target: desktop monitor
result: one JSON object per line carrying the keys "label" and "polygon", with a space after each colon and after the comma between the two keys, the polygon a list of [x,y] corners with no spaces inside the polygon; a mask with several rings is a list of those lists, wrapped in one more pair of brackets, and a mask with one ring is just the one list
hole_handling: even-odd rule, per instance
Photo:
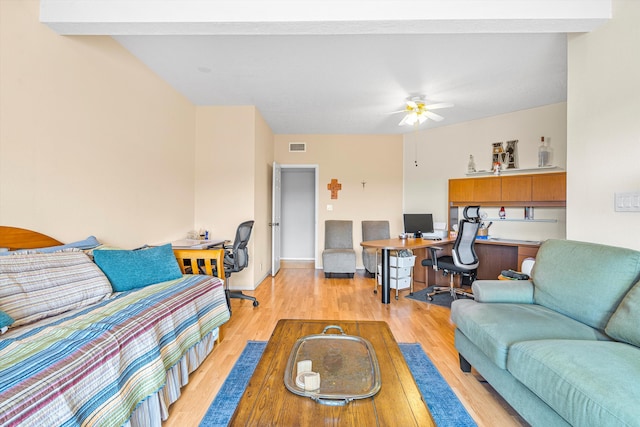
{"label": "desktop monitor", "polygon": [[433,219],[432,214],[404,214],[404,232],[407,233],[414,234],[415,237],[421,237],[422,234],[425,233],[429,234],[434,232]]}

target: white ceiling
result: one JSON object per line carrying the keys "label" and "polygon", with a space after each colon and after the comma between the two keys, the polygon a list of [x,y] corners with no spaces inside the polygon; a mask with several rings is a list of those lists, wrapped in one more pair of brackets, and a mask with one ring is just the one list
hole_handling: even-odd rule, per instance
{"label": "white ceiling", "polygon": [[389,113],[403,109],[406,97],[425,94],[429,101],[454,103],[454,107],[436,111],[446,118],[441,122],[427,121],[419,129],[433,128],[564,101],[567,93],[567,32],[588,31],[607,21],[611,13],[610,0],[467,0],[381,1],[355,0],[338,2],[301,0],[293,2],[240,1],[102,0],[41,0],[41,20],[62,34],[109,34],[196,105],[255,105],[276,134],[393,134],[409,132],[414,128],[397,125],[403,115]]}

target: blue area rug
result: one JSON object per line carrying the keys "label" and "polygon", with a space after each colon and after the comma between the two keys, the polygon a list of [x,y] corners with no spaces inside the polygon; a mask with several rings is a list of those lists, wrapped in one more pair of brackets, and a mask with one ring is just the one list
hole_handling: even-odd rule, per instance
{"label": "blue area rug", "polygon": [[411,344],[398,344],[401,350],[419,389],[428,407],[437,426],[442,427],[448,426],[457,427],[476,426],[476,424],[472,419],[455,394],[428,357],[424,352],[420,344],[415,343]]}
{"label": "blue area rug", "polygon": [[[458,427],[477,426],[446,382],[425,353],[419,344],[398,344],[401,350],[423,397],[438,427]],[[249,341],[204,417],[200,425],[202,427],[210,427],[227,426],[255,368],[266,346],[266,342],[256,341]]]}

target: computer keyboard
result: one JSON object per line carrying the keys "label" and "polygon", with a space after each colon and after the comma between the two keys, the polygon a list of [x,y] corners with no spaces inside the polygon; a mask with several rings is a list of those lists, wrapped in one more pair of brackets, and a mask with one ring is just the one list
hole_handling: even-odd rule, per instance
{"label": "computer keyboard", "polygon": [[437,235],[431,235],[423,234],[422,238],[425,240],[430,240],[439,241],[443,239]]}

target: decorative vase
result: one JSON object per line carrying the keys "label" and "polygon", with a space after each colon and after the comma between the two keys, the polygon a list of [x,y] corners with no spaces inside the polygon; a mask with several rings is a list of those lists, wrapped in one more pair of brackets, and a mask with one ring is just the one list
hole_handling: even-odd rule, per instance
{"label": "decorative vase", "polygon": [[470,155],[469,157],[467,173],[472,173],[476,172],[476,168],[474,159],[473,155]]}

